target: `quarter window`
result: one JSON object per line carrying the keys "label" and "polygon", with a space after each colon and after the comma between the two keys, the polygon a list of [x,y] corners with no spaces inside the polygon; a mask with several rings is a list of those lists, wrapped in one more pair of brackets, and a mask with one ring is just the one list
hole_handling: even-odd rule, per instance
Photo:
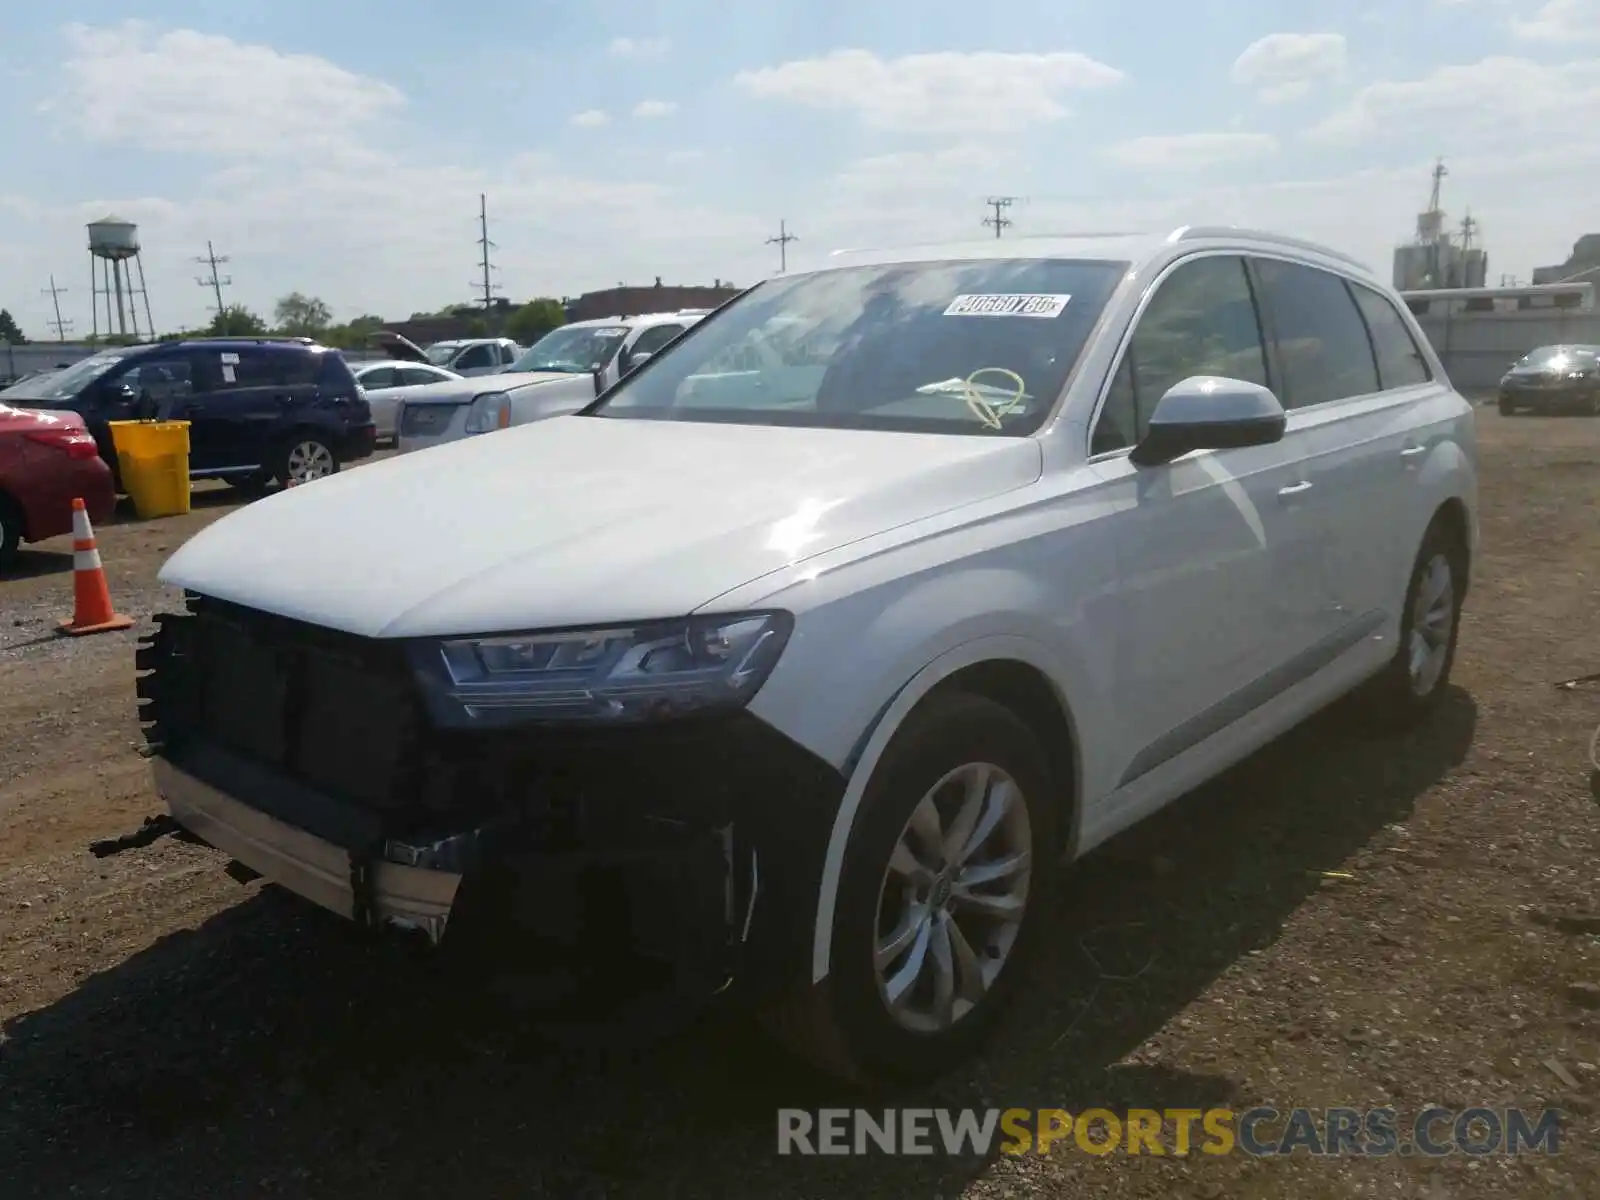
{"label": "quarter window", "polygon": [[1255,262],[1263,304],[1273,331],[1283,376],[1281,401],[1286,408],[1301,408],[1379,391],[1380,384],[1368,330],[1343,278],[1318,268],[1263,258]]}
{"label": "quarter window", "polygon": [[1351,288],[1370,333],[1377,360],[1380,385],[1386,390],[1427,382],[1432,377],[1426,361],[1410,330],[1389,300],[1374,290],[1353,284]]}
{"label": "quarter window", "polygon": [[1181,264],[1161,284],[1142,315],[1115,374],[1093,435],[1090,453],[1097,454],[1128,448],[1142,439],[1155,406],[1165,392],[1184,379],[1199,375],[1222,376],[1267,385],[1265,353],[1250,284],[1241,257],[1209,256]]}

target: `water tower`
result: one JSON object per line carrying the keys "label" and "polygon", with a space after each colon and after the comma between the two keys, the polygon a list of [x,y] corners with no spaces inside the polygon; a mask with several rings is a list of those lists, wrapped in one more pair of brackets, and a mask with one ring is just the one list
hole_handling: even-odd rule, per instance
{"label": "water tower", "polygon": [[[143,296],[146,313],[146,335],[153,340],[155,335],[146,289],[137,226],[112,214],[87,225],[91,261],[92,305],[95,338],[100,336],[98,298],[105,297],[106,335],[127,339],[130,334],[136,342],[139,338],[136,297]],[[113,297],[115,301],[116,324],[111,323]],[[133,282],[136,269],[138,278],[137,285]]]}

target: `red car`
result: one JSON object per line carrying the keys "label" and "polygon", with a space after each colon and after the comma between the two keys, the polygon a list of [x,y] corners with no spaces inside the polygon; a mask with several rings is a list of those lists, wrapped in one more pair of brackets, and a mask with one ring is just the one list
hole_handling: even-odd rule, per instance
{"label": "red car", "polygon": [[72,500],[82,497],[92,522],[102,522],[111,515],[116,499],[112,476],[81,416],[71,412],[43,412],[13,408],[0,402],[0,569],[13,557],[21,541],[34,542],[72,532]]}

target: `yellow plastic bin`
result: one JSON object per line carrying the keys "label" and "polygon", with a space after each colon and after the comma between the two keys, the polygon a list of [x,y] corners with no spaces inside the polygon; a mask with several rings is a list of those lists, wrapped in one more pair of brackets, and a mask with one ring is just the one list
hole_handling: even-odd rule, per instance
{"label": "yellow plastic bin", "polygon": [[114,421],[109,423],[123,487],[132,498],[137,515],[143,520],[189,513],[191,506],[191,487],[189,473],[189,421]]}

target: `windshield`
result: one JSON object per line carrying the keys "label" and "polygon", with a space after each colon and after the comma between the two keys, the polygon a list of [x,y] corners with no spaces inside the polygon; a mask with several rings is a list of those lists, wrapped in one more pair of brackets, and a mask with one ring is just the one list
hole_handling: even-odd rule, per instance
{"label": "windshield", "polygon": [[1539,348],[1529,353],[1517,362],[1516,366],[1546,369],[1561,369],[1570,366],[1574,368],[1585,368],[1594,364],[1597,352],[1594,347],[1578,346],[1553,346]]}
{"label": "windshield", "polygon": [[1022,436],[1041,426],[1127,263],[1015,258],[844,268],[764,282],[665,350],[588,413],[606,417]]}
{"label": "windshield", "polygon": [[607,364],[629,332],[628,326],[566,326],[550,331],[507,368],[507,372],[548,372],[587,373]]}
{"label": "windshield", "polygon": [[88,385],[108,372],[122,361],[122,355],[113,353],[101,353],[80,361],[68,367],[22,381],[15,388],[37,398],[64,399],[76,396]]}
{"label": "windshield", "polygon": [[425,348],[424,354],[428,361],[436,365],[446,366],[459,351],[463,347],[458,343],[436,343]]}

